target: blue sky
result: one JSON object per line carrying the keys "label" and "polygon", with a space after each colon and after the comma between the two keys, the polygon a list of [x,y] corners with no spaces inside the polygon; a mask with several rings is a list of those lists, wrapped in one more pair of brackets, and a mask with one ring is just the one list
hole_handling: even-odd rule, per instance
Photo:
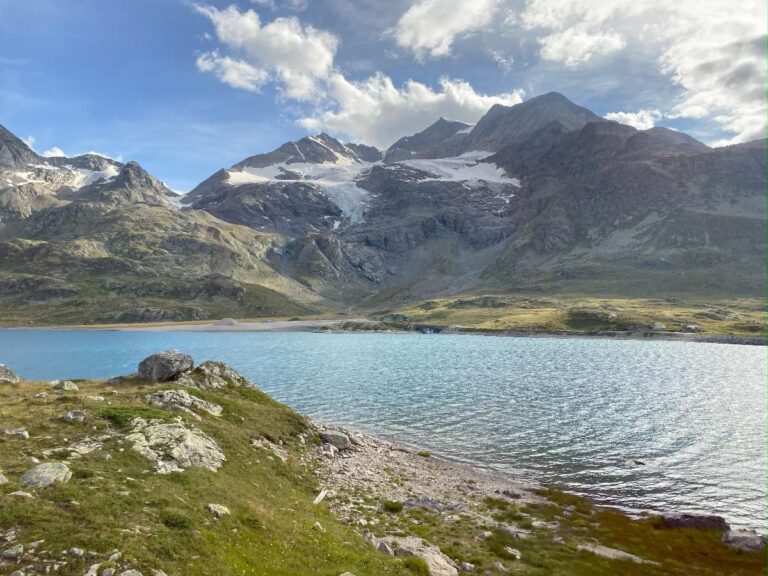
{"label": "blue sky", "polygon": [[385,146],[399,136],[418,131],[442,115],[473,123],[494,101],[510,104],[554,89],[601,115],[643,127],[663,125],[686,131],[708,143],[725,144],[765,135],[765,2],[743,2],[738,11],[728,2],[680,0],[672,8],[660,0],[588,2],[584,0],[391,0],[253,0],[193,3],[185,0],[26,0],[0,0],[0,122],[42,152],[56,147],[71,155],[93,150],[126,160],[136,160],[175,189],[186,191],[218,169],[312,131],[324,130],[343,138]]}

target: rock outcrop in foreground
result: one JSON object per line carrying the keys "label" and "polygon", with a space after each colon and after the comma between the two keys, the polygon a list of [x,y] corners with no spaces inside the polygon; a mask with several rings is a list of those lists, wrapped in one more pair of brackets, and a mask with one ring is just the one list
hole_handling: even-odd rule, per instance
{"label": "rock outcrop in foreground", "polygon": [[764,574],[764,536],[728,530],[721,519],[691,517],[630,519],[618,512],[598,509],[587,500],[480,472],[347,430],[317,426],[267,396],[233,368],[215,360],[198,364],[182,352],[168,351],[144,360],[138,373],[106,381],[20,382],[0,387],[0,574],[102,576],[231,575],[290,576],[454,576],[460,574],[559,573],[565,565],[573,574],[667,576]]}

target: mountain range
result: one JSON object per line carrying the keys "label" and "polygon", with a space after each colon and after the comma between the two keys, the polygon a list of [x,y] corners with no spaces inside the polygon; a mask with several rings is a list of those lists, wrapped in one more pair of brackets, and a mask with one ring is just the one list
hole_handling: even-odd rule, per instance
{"label": "mountain range", "polygon": [[184,320],[231,316],[297,315],[332,309],[373,309],[446,295],[480,293],[593,294],[633,297],[728,296],[761,297],[765,292],[766,218],[766,140],[713,149],[681,132],[663,128],[640,130],[601,118],[557,93],[548,93],[511,107],[494,105],[474,126],[441,118],[420,133],[403,137],[384,151],[358,143],[344,143],[326,134],[309,136],[221,169],[181,197],[134,162],[123,163],[92,154],[69,158],[43,158],[0,125],[0,304],[3,320],[58,323]]}

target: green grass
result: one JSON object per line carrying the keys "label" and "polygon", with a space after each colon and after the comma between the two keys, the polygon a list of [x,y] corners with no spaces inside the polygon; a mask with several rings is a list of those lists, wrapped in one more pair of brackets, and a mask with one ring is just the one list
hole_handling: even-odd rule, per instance
{"label": "green grass", "polygon": [[388,500],[382,500],[382,507],[386,512],[393,513],[398,513],[402,512],[404,506],[402,502],[398,501]]}
{"label": "green grass", "polygon": [[[300,462],[299,456],[306,448],[298,437],[303,434],[313,444],[305,419],[257,390],[193,391],[199,396],[225,407],[223,417],[197,420],[177,412],[171,413],[147,406],[139,399],[153,386],[134,382],[115,386],[118,395],[109,394],[110,388],[101,382],[83,382],[79,392],[58,399],[52,394],[44,401],[27,399],[36,392],[49,389],[49,385],[29,383],[0,387],[0,419],[6,427],[27,427],[31,439],[0,441],[0,462],[10,482],[0,487],[0,531],[16,527],[23,543],[44,539],[41,550],[58,551],[75,546],[97,552],[103,561],[115,547],[123,553],[122,570],[129,566],[148,574],[152,568],[191,576],[212,574],[315,575],[335,576],[346,571],[361,575],[401,575],[410,573],[402,561],[374,551],[357,533],[339,523],[324,506],[311,504],[319,489],[310,470]],[[23,488],[18,479],[30,466],[26,457],[66,443],[84,437],[124,431],[133,416],[150,418],[179,416],[216,440],[228,459],[217,473],[195,468],[165,476],[149,472],[151,464],[117,438],[107,441],[103,449],[69,462],[74,477],[67,483],[39,490],[34,501],[8,495]],[[280,443],[290,454],[285,464],[268,450],[252,446],[251,440],[263,436]],[[84,409],[88,416],[83,424],[75,426],[63,423],[60,416],[72,408]],[[58,574],[82,574],[93,561],[72,559]],[[204,508],[209,502],[228,506],[232,515],[217,520]],[[103,394],[108,402],[90,402],[86,395]],[[321,531],[311,529],[316,521],[325,528]],[[49,459],[64,458],[63,452]]]}

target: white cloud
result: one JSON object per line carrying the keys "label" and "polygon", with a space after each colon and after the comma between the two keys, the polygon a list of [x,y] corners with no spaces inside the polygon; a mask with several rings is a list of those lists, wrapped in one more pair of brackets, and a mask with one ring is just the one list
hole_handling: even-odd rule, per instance
{"label": "white cloud", "polygon": [[40,156],[47,157],[69,157],[61,148],[55,146],[42,152]]}
{"label": "white cloud", "polygon": [[394,30],[395,40],[399,46],[412,50],[418,58],[430,57],[435,58],[450,55],[452,44],[456,39],[483,28],[491,21],[499,5],[499,0],[417,0],[400,18]]}
{"label": "white cloud", "polygon": [[719,0],[642,0],[600,0],[528,0],[523,11],[509,23],[537,34],[542,58],[576,68],[592,60],[594,56],[609,54],[630,47],[635,55],[646,55],[657,60],[660,72],[681,88],[681,97],[665,111],[670,118],[712,119],[733,136],[718,143],[734,143],[765,136],[767,110],[765,97],[766,71],[765,39],[767,14],[765,0],[744,0],[737,5]]}
{"label": "white cloud", "polygon": [[257,68],[242,60],[236,60],[226,56],[221,56],[214,52],[208,52],[199,56],[196,62],[197,68],[203,72],[212,72],[224,83],[236,88],[252,91],[257,91],[270,79],[267,71]]}
{"label": "white cloud", "polygon": [[514,62],[514,58],[510,55],[506,54],[499,50],[495,50],[491,49],[487,52],[503,73],[506,74],[510,72],[513,68]]}
{"label": "white cloud", "polygon": [[615,33],[605,33],[590,31],[582,27],[573,27],[566,30],[548,35],[539,40],[541,45],[540,56],[546,60],[559,61],[572,68],[587,62],[596,56],[606,55],[623,49],[626,43],[623,37]]}
{"label": "white cloud", "polygon": [[318,97],[318,82],[328,77],[332,70],[334,58],[338,44],[338,38],[332,34],[301,23],[296,17],[278,18],[264,25],[254,10],[240,11],[235,5],[222,10],[209,6],[197,6],[196,10],[210,19],[213,24],[218,40],[237,54],[237,58],[222,56],[214,52],[203,54],[198,60],[198,68],[202,64],[203,70],[213,73],[233,86],[253,90],[262,83],[262,78],[267,78],[276,82],[287,97],[298,100],[310,100]]}
{"label": "white cloud", "polygon": [[35,137],[30,135],[25,138],[21,139],[30,149],[34,150],[34,145],[36,141]]}
{"label": "white cloud", "polygon": [[334,74],[329,83],[329,96],[334,103],[333,109],[320,110],[315,114],[300,120],[300,125],[312,131],[327,130],[346,135],[354,140],[382,147],[388,146],[401,136],[419,131],[431,124],[440,116],[473,124],[494,104],[512,105],[522,101],[523,92],[518,90],[505,94],[490,96],[477,93],[470,84],[461,80],[444,78],[440,80],[440,87],[437,91],[422,83],[410,80],[405,83],[402,88],[397,88],[388,76],[380,73],[360,82],[351,82],[340,74]]}
{"label": "white cloud", "polygon": [[311,112],[299,120],[299,124],[310,131],[326,130],[367,144],[387,146],[403,135],[421,130],[442,116],[474,124],[494,103],[511,105],[522,101],[522,90],[493,96],[477,93],[469,83],[456,79],[442,78],[437,89],[411,79],[398,89],[387,75],[379,72],[362,81],[350,81],[333,65],[338,39],[329,33],[304,25],[296,18],[279,18],[265,25],[253,10],[241,11],[234,7],[221,10],[210,7],[197,7],[198,11],[213,21],[217,38],[234,56],[216,51],[206,52],[197,58],[197,67],[203,72],[212,73],[221,81],[235,88],[254,91],[270,81],[276,83],[285,97],[311,105]]}
{"label": "white cloud", "polygon": [[639,130],[645,130],[654,127],[655,123],[664,115],[657,109],[643,109],[636,112],[621,112],[623,111],[609,113],[605,115],[606,119],[611,120],[637,128]]}

